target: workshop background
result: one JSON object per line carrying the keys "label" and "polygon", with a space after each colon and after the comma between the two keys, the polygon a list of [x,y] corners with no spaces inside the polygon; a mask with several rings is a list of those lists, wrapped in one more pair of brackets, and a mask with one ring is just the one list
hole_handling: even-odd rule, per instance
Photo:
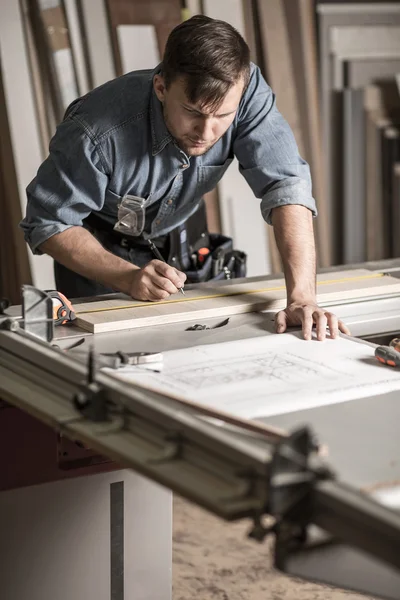
{"label": "workshop background", "polygon": [[[310,163],[319,216],[315,223],[319,267],[400,256],[398,228],[400,209],[400,2],[334,2],[304,0],[0,0],[0,296],[19,304],[21,283],[32,283],[43,289],[54,288],[51,258],[34,256],[27,249],[17,225],[25,210],[25,188],[47,153],[48,143],[69,102],[109,79],[134,69],[151,68],[160,61],[169,31],[183,19],[199,12],[229,21],[243,34],[251,49],[252,57],[277,95],[277,105],[293,129],[301,154]],[[272,570],[268,549],[245,539],[246,524],[228,526],[178,498],[175,502],[174,549],[174,600],[209,598],[225,600],[272,598],[341,598],[345,593],[287,579]],[[235,245],[248,253],[249,276],[278,272],[281,268],[271,228],[262,221],[258,204],[234,163],[217,189],[206,196],[209,230],[234,236]]]}

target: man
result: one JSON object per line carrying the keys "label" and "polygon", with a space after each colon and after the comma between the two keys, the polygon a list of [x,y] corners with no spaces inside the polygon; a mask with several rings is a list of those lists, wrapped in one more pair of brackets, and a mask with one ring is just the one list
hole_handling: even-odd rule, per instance
{"label": "man", "polygon": [[[287,308],[276,316],[276,330],[283,333],[288,326],[302,324],[304,337],[310,339],[314,321],[318,339],[324,340],[327,324],[333,337],[348,329],[335,316],[316,305],[315,254],[312,215],[316,215],[308,165],[300,158],[292,132],[276,108],[274,96],[257,67],[250,63],[248,46],[238,32],[227,23],[202,16],[195,16],[176,27],[169,36],[162,64],[152,71],[136,71],[105,84],[71,104],[50,145],[50,154],[27,189],[28,201],[26,218],[20,223],[33,253],[48,253],[54,258],[57,289],[71,297],[97,294],[117,290],[140,300],[157,301],[177,292],[187,278],[184,273],[152,257],[148,243],[149,238],[161,249],[170,232],[194,214],[204,193],[214,188],[235,155],[239,162],[241,172],[260,201],[262,215],[273,227],[283,263],[287,290]],[[121,235],[128,228],[134,237]]]}

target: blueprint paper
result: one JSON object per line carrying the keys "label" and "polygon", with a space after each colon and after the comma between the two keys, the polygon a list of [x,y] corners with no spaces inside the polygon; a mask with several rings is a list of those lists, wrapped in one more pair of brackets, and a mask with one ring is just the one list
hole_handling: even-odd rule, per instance
{"label": "blueprint paper", "polygon": [[374,357],[374,347],[343,338],[329,339],[323,342],[302,340],[300,333],[275,335],[200,346],[164,352],[164,366],[162,372],[156,373],[144,370],[139,367],[127,367],[113,374],[117,377],[178,398],[194,402],[247,419],[266,417],[309,408],[348,401],[400,389],[400,370],[380,364]]}

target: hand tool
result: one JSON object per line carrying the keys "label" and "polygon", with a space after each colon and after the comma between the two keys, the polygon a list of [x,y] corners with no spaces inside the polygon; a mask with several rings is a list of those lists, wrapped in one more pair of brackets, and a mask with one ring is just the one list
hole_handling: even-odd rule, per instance
{"label": "hand tool", "polygon": [[380,345],[376,348],[375,352],[375,356],[380,363],[386,364],[393,367],[400,367],[400,338],[395,338],[390,341],[389,346]]}
{"label": "hand tool", "polygon": [[[112,353],[101,353],[93,352],[93,359],[96,363],[96,367],[101,368],[107,367],[113,369],[118,369],[127,366],[139,366],[148,367],[155,370],[161,370],[163,363],[163,355],[159,352],[127,352],[117,351]],[[88,353],[80,350],[70,352],[69,355],[78,358],[86,359]]]}
{"label": "hand tool", "polygon": [[400,367],[400,353],[394,347],[390,346],[378,346],[375,351],[375,356],[378,361],[389,366],[394,367]]}
{"label": "hand tool", "polygon": [[[154,243],[150,240],[148,240],[150,248],[157,259],[167,264],[167,262],[162,255]],[[182,288],[178,288],[180,293],[183,295],[185,295],[183,288],[181,287]]]}
{"label": "hand tool", "polygon": [[56,290],[46,290],[46,293],[51,297],[53,304],[53,319],[54,325],[62,325],[72,321],[76,319],[76,315],[74,311],[73,307],[70,301],[61,293]]}
{"label": "hand tool", "polygon": [[217,248],[212,254],[212,273],[213,277],[215,277],[222,271],[224,260],[224,250],[221,248]]}
{"label": "hand tool", "polygon": [[108,366],[109,368],[118,369],[125,366],[148,366],[148,367],[161,369],[163,362],[163,355],[159,352],[137,352],[127,353],[120,351],[113,353],[101,353],[95,357],[100,357],[101,366]]}
{"label": "hand tool", "polygon": [[207,325],[197,324],[189,327],[184,331],[189,331],[206,330],[218,328],[222,327],[228,324],[230,319],[229,320],[229,317],[224,320],[223,321],[218,323],[211,327],[208,327]]}
{"label": "hand tool", "polygon": [[206,247],[201,247],[197,252],[197,268],[200,269],[203,267],[207,257],[210,253],[210,249]]}

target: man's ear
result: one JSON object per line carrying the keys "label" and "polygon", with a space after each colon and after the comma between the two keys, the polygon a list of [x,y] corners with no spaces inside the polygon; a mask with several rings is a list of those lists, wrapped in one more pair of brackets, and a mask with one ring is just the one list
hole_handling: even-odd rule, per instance
{"label": "man's ear", "polygon": [[158,99],[162,102],[164,101],[166,88],[164,79],[162,75],[158,74],[154,76],[153,81],[153,87]]}

